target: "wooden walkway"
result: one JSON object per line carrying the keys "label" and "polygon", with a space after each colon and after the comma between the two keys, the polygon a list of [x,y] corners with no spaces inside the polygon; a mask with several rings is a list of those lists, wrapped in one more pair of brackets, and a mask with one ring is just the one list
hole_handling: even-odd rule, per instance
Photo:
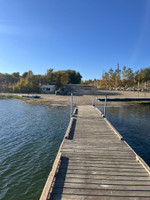
{"label": "wooden walkway", "polygon": [[92,106],[79,106],[74,116],[71,120],[67,133],[60,148],[48,180],[42,193],[41,200],[51,199],[52,200],[68,199],[91,200],[139,200],[150,200],[150,183],[149,168],[142,159],[135,154],[135,153],[122,138],[120,134],[115,130],[107,120],[103,118],[98,110]]}

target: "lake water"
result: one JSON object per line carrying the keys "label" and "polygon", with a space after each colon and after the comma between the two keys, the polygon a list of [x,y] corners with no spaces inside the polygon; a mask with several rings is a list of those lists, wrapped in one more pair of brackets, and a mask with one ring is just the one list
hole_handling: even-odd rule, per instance
{"label": "lake water", "polygon": [[27,104],[21,101],[17,100],[0,100],[0,199],[5,200],[35,200],[39,199],[41,193],[44,186],[54,160],[61,142],[66,131],[69,121],[69,115],[70,107],[51,107]]}
{"label": "lake water", "polygon": [[[0,200],[35,200],[39,199],[41,193],[51,168],[59,147],[67,128],[69,121],[69,117],[70,107],[51,107],[39,105],[33,105],[27,104],[19,100],[0,100]],[[133,107],[126,107],[108,108],[107,117],[115,127],[123,136],[125,139],[140,156],[150,165],[150,122],[149,118],[150,114],[150,106],[135,106]]]}
{"label": "lake water", "polygon": [[[150,166],[150,105],[133,105],[135,106],[115,107],[108,107],[107,109],[107,113],[106,117],[111,123],[118,131],[132,148],[134,149],[136,153],[144,159],[146,163]],[[101,107],[100,110],[102,111]]]}

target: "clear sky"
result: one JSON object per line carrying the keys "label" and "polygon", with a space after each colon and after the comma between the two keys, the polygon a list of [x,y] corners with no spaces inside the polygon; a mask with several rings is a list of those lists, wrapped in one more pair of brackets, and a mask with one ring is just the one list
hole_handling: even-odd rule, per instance
{"label": "clear sky", "polygon": [[88,79],[100,78],[103,72],[111,67],[116,68],[118,62],[122,68],[125,65],[136,70],[141,68],[150,66],[150,0],[0,0],[0,72],[7,73],[20,72],[21,74],[26,71],[31,70],[36,74],[45,74],[48,68],[54,68],[55,71],[60,70],[73,69],[80,72],[83,77],[83,80]]}

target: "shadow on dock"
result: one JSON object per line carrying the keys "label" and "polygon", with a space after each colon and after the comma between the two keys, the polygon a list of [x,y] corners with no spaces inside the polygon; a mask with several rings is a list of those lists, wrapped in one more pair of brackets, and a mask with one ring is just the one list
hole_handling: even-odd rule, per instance
{"label": "shadow on dock", "polygon": [[[75,118],[74,117],[71,128],[69,135],[68,140],[73,140],[74,136],[74,135],[76,124],[77,119]],[[77,110],[76,112],[78,112]]]}
{"label": "shadow on dock", "polygon": [[63,190],[65,182],[67,171],[69,162],[69,158],[65,157],[61,157],[61,161],[58,173],[55,176],[55,181],[51,195],[50,199],[48,200],[51,200],[55,199],[54,196],[56,197],[57,195],[57,200],[61,199],[62,198]]}
{"label": "shadow on dock", "polygon": [[75,113],[76,116],[78,113],[78,108],[76,108]]}

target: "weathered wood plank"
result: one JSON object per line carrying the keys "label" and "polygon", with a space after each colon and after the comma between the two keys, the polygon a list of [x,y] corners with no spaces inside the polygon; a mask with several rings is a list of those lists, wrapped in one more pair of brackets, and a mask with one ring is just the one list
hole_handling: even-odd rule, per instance
{"label": "weathered wood plank", "polygon": [[[85,170],[95,171],[99,171],[108,172],[106,171],[112,172],[116,171],[125,172],[140,173],[146,173],[144,169],[142,168],[132,168],[124,167],[124,165],[121,169],[121,167],[117,167],[117,168],[112,166],[110,167],[103,166],[103,167],[96,166],[82,165],[68,165],[67,170],[83,170],[87,169]],[[60,169],[62,170],[65,169],[66,171],[66,168],[62,165]]]}
{"label": "weathered wood plank", "polygon": [[67,172],[67,174],[71,174],[86,175],[101,176],[99,175],[106,176],[123,176],[138,177],[147,177],[147,173],[142,171],[143,172],[135,172],[137,171],[133,172],[127,171],[128,172],[124,171],[120,171],[116,169],[116,171],[106,171],[100,170],[102,171],[98,170],[89,170],[85,168],[83,169],[76,169],[78,170],[72,169],[67,169],[67,171],[61,168],[60,167],[60,172],[63,173]]}
{"label": "weathered wood plank", "polygon": [[[120,161],[118,162],[124,161],[128,162],[129,161],[133,161],[133,158],[127,157],[121,157],[123,158],[119,157],[115,157],[111,156],[113,157],[109,156],[110,157],[106,156],[108,157],[102,156],[88,156],[90,157],[82,156],[80,154],[80,157],[76,155],[70,155],[69,159],[72,160],[79,160],[83,161],[81,160],[90,161],[114,161],[112,162],[117,161],[115,162]],[[69,156],[69,154],[63,154],[63,156]]]}
{"label": "weathered wood plank", "polygon": [[65,194],[75,194],[89,196],[87,195],[94,196],[123,196],[127,197],[125,196],[134,197],[150,197],[150,191],[148,190],[126,190],[112,189],[108,190],[110,189],[93,189],[79,188],[81,189],[75,188],[69,188],[71,187],[66,188],[64,187],[63,189],[55,187],[53,193],[56,194],[62,193]]}
{"label": "weathered wood plank", "polygon": [[126,160],[118,160],[120,161],[116,160],[117,161],[113,160],[114,161],[108,160],[99,160],[99,161],[97,160],[93,162],[94,161],[87,160],[73,159],[69,159],[69,163],[77,165],[83,164],[86,165],[84,166],[89,165],[93,164],[95,166],[107,166],[105,167],[109,166],[118,167],[124,166],[123,167],[129,166],[127,167],[132,167],[136,168],[136,166],[142,168],[143,168],[140,163],[139,163],[134,160],[133,160],[126,162]]}
{"label": "weathered wood plank", "polygon": [[149,197],[141,197],[135,196],[136,197],[125,196],[127,197],[119,196],[108,196],[110,195],[106,196],[92,196],[90,195],[86,196],[75,194],[57,194],[56,196],[56,194],[50,199],[55,200],[69,200],[67,199],[72,200],[72,199],[75,200],[149,200]]}
{"label": "weathered wood plank", "polygon": [[75,182],[77,183],[67,182],[65,180],[65,184],[64,182],[57,182],[55,186],[55,187],[60,188],[66,188],[79,189],[83,189],[102,190],[104,189],[109,190],[116,190],[133,191],[150,191],[150,185],[130,185],[132,184],[128,185],[114,184],[115,185],[111,184],[102,184],[104,183],[100,184],[96,183],[94,184],[86,182],[82,183],[81,182],[79,183]]}
{"label": "weathered wood plank", "polygon": [[82,155],[86,156],[90,155],[93,156],[91,155],[100,156],[108,156],[106,155],[110,156],[110,155],[114,156],[118,156],[121,157],[119,156],[131,157],[136,158],[135,154],[133,152],[129,151],[123,151],[125,152],[119,151],[115,151],[109,152],[111,151],[106,151],[100,150],[102,151],[88,149],[84,150],[86,149],[73,149],[75,148],[69,149],[64,149],[63,147],[62,152],[64,153],[66,152],[70,154],[71,155],[77,155],[75,156]]}
{"label": "weathered wood plank", "polygon": [[128,180],[112,179],[100,179],[88,178],[84,178],[80,177],[78,178],[66,177],[65,180],[59,180],[59,182],[68,183],[84,183],[93,185],[96,184],[117,185],[135,186],[150,186],[150,184],[149,179],[145,180],[146,179],[142,180],[141,179],[139,180],[131,180],[133,179]]}
{"label": "weathered wood plank", "polygon": [[67,173],[65,175],[63,171],[62,173],[60,173],[57,177],[61,179],[62,178],[76,178],[91,179],[91,178],[97,180],[97,179],[102,180],[142,180],[149,181],[149,177],[147,176],[138,176],[134,175],[136,176],[132,175],[132,176],[130,175],[126,176],[128,175],[124,176],[126,175],[116,175],[100,174],[102,175],[98,174],[83,174],[79,173],[81,174],[74,173],[76,174],[70,173],[71,174]]}
{"label": "weathered wood plank", "polygon": [[116,168],[121,169],[130,169],[135,170],[137,169],[142,170],[140,169],[144,170],[142,166],[140,165],[135,165],[137,164],[133,165],[124,164],[120,163],[121,164],[117,163],[118,164],[112,163],[111,164],[105,163],[96,163],[90,162],[92,163],[84,162],[69,162],[68,167],[68,168],[71,167],[69,168],[76,167],[82,167],[80,168],[85,167],[92,168],[94,167],[100,169],[112,169],[116,170]]}

